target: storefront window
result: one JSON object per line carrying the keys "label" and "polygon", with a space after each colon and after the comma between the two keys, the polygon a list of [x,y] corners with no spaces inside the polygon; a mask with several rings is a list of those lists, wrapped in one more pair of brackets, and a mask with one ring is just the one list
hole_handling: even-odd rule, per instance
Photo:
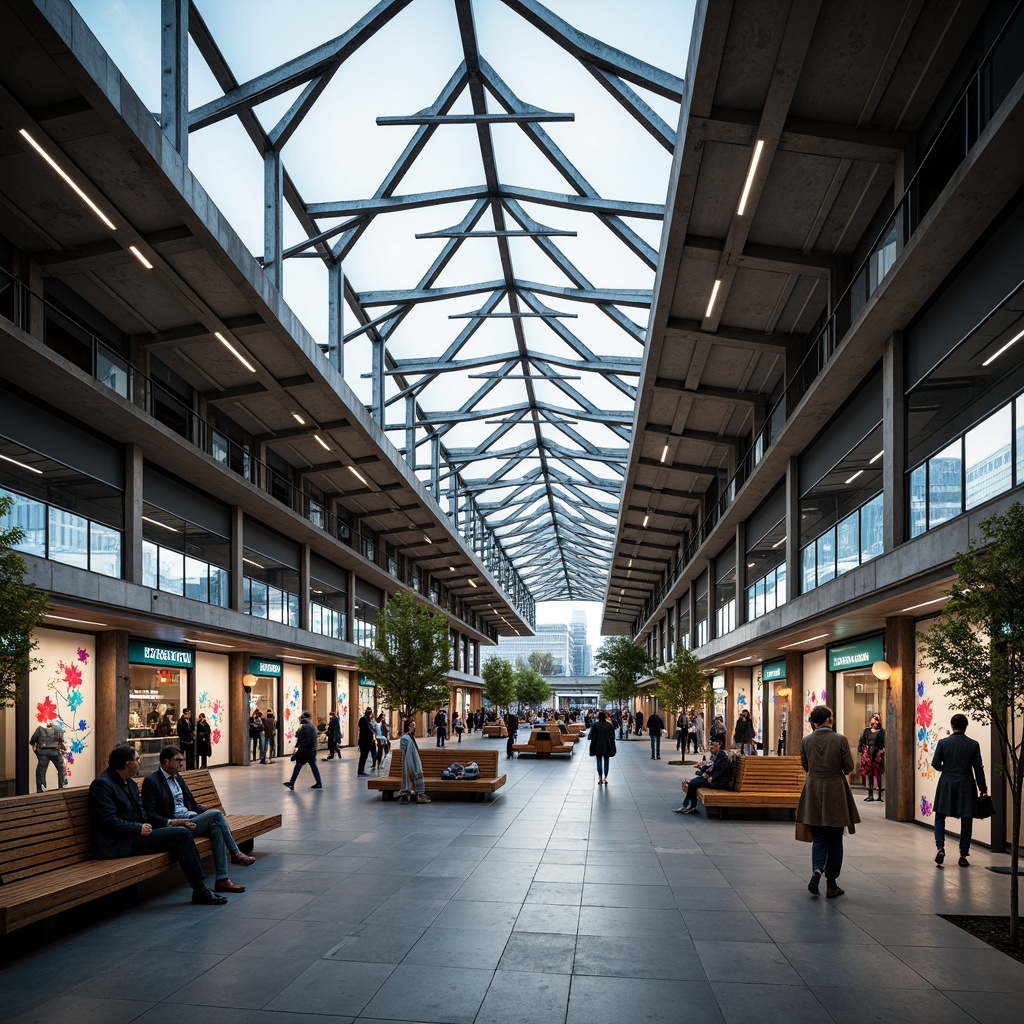
{"label": "storefront window", "polygon": [[140,773],[152,773],[159,765],[159,751],[163,746],[177,742],[177,722],[181,709],[187,705],[188,670],[132,663],[129,668],[130,677],[128,727],[127,742],[134,744],[141,752]]}

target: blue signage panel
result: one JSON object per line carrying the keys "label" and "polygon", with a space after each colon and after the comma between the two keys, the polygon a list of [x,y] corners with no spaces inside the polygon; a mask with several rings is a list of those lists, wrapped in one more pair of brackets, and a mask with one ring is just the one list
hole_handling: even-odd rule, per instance
{"label": "blue signage panel", "polygon": [[870,667],[874,662],[885,659],[884,644],[884,633],[851,642],[827,647],[827,671],[836,672],[859,668]]}
{"label": "blue signage panel", "polygon": [[762,681],[767,682],[777,681],[786,679],[786,659],[782,658],[769,662],[762,663]]}
{"label": "blue signage panel", "polygon": [[280,677],[283,673],[282,661],[251,656],[249,662],[249,674],[262,677]]}
{"label": "blue signage panel", "polygon": [[192,669],[194,665],[194,649],[153,641],[129,639],[129,663],[134,664],[140,664],[187,669]]}

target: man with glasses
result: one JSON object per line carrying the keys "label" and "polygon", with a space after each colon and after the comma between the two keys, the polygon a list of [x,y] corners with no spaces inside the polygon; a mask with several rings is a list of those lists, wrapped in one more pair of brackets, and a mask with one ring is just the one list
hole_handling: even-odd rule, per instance
{"label": "man with glasses", "polygon": [[154,828],[147,818],[134,779],[139,767],[139,756],[134,746],[124,744],[114,747],[108,758],[108,768],[89,785],[90,818],[94,849],[98,859],[108,859],[166,851],[173,854],[192,888],[192,902],[201,905],[219,905],[227,902],[226,898],[210,890],[207,886],[201,861],[191,831],[184,827],[170,827]]}
{"label": "man with glasses", "polygon": [[235,883],[229,878],[228,857],[234,864],[245,866],[254,864],[256,859],[240,851],[222,812],[216,809],[206,809],[196,801],[181,773],[187,759],[177,746],[169,745],[161,749],[159,755],[160,767],[142,782],[142,801],[147,818],[158,827],[185,827],[195,836],[206,836],[210,837],[215,870],[215,892],[243,893],[246,887]]}

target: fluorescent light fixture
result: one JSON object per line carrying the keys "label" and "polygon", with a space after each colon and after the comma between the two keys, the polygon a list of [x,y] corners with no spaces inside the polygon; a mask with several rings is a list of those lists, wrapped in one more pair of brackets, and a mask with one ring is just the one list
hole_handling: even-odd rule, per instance
{"label": "fluorescent light fixture", "polygon": [[859,476],[863,474],[864,470],[862,469],[856,472],[851,476],[845,480],[845,484],[849,484],[856,480]]}
{"label": "fluorescent light fixture", "polygon": [[723,664],[726,666],[736,665],[748,660],[751,660],[753,656],[749,655],[742,658]]}
{"label": "fluorescent light fixture", "polygon": [[12,458],[4,455],[0,455],[0,459],[11,463],[21,468],[39,475],[43,475],[43,471]]}
{"label": "fluorescent light fixture", "polygon": [[753,182],[764,144],[763,140],[758,139],[753,152],[748,170],[748,172],[737,210],[737,215],[744,216],[746,205]]}
{"label": "fluorescent light fixture", "polygon": [[243,556],[243,562],[247,563],[256,567],[264,570],[265,566],[253,560]]}
{"label": "fluorescent light fixture", "polygon": [[178,529],[158,521],[147,516],[143,515],[142,518],[145,521],[169,531],[177,533],[180,532]]}
{"label": "fluorescent light fixture", "polygon": [[353,466],[349,466],[350,471],[361,481],[364,485],[369,486],[368,482],[357,469]]}
{"label": "fluorescent light fixture", "polygon": [[467,581],[471,587],[475,589],[477,588],[477,584],[471,579],[467,579]]}
{"label": "fluorescent light fixture", "polygon": [[710,318],[721,284],[721,279],[715,279],[713,287],[705,314],[705,318]]}
{"label": "fluorescent light fixture", "polygon": [[779,649],[785,649],[805,644],[827,637],[829,633],[822,633],[800,641],[781,646]]}
{"label": "fluorescent light fixture", "polygon": [[191,642],[198,643],[223,648],[234,649],[234,645],[221,643],[202,639],[197,639]]}
{"label": "fluorescent light fixture", "polygon": [[148,270],[153,269],[153,266],[135,245],[129,246],[129,250],[142,265]]}
{"label": "fluorescent light fixture", "polygon": [[305,419],[299,414],[293,411],[292,416],[299,424],[304,426],[306,423]]}
{"label": "fluorescent light fixture", "polygon": [[879,452],[869,460],[869,465],[872,465],[879,459],[884,455],[884,449]]}
{"label": "fluorescent light fixture", "polygon": [[455,572],[456,570],[454,566],[449,566],[449,570],[452,572]]}
{"label": "fluorescent light fixture", "polygon": [[433,541],[425,533],[424,535],[424,539],[427,543],[432,545]]}
{"label": "fluorescent light fixture", "polygon": [[946,601],[948,597],[944,596],[928,601],[923,602],[901,609],[901,611],[906,612]]}
{"label": "fluorescent light fixture", "polygon": [[100,627],[107,625],[106,623],[97,622],[62,616],[50,613],[46,613],[45,618],[66,622],[91,626]]}
{"label": "fluorescent light fixture", "polygon": [[750,563],[747,563],[747,567],[750,568],[754,567],[756,563],[752,563],[754,562]]}
{"label": "fluorescent light fixture", "polygon": [[1004,352],[1024,336],[1024,330],[1022,330],[996,352],[981,364],[983,367],[987,366],[1000,356]]}
{"label": "fluorescent light fixture", "polygon": [[314,434],[314,437],[316,440],[325,450],[330,451],[331,449],[329,445],[318,435],[320,434]]}
{"label": "fluorescent light fixture", "polygon": [[645,515],[642,525],[642,528],[646,528],[648,526],[649,520],[649,515]]}
{"label": "fluorescent light fixture", "polygon": [[787,540],[787,536],[783,536],[784,537],[771,546],[773,551],[783,544]]}
{"label": "fluorescent light fixture", "polygon": [[630,567],[630,569],[633,565],[634,559],[631,558],[628,563],[628,567]]}
{"label": "fluorescent light fixture", "polygon": [[116,226],[68,175],[31,136],[26,130],[22,129],[18,132],[86,204],[101,220],[111,231],[116,230]]}
{"label": "fluorescent light fixture", "polygon": [[218,332],[214,332],[215,336],[229,351],[237,360],[251,372],[256,373],[255,367],[226,339],[222,333]]}
{"label": "fluorescent light fixture", "polygon": [[665,463],[667,456],[669,448],[668,444],[666,444],[663,449],[660,459],[661,463]]}

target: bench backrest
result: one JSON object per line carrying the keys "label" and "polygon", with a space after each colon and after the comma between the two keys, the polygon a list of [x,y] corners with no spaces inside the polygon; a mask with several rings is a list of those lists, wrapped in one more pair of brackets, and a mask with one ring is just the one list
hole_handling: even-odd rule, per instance
{"label": "bench backrest", "polygon": [[738,758],[737,790],[748,789],[800,789],[803,785],[805,776],[799,756],[757,756],[743,755]]}
{"label": "bench backrest", "polygon": [[[480,778],[496,778],[498,774],[498,751],[493,749],[489,750],[475,749],[459,746],[455,748],[428,748],[419,750],[424,775],[434,778],[440,777],[441,772],[455,762],[465,764],[476,762],[480,769]],[[400,747],[393,746],[389,776],[394,777],[402,777],[402,759]]]}
{"label": "bench backrest", "polygon": [[560,746],[571,745],[567,741],[569,737],[563,737],[563,734],[556,728],[549,728],[546,726],[539,728],[534,728],[531,733],[528,743],[532,746],[536,745],[538,734],[543,731],[548,734],[554,747]]}
{"label": "bench backrest", "polygon": [[[93,859],[93,851],[89,812],[88,789],[75,787],[56,792],[0,799],[0,884],[45,874],[56,869]],[[198,770],[182,773],[197,802],[208,808],[224,810],[209,771]]]}

